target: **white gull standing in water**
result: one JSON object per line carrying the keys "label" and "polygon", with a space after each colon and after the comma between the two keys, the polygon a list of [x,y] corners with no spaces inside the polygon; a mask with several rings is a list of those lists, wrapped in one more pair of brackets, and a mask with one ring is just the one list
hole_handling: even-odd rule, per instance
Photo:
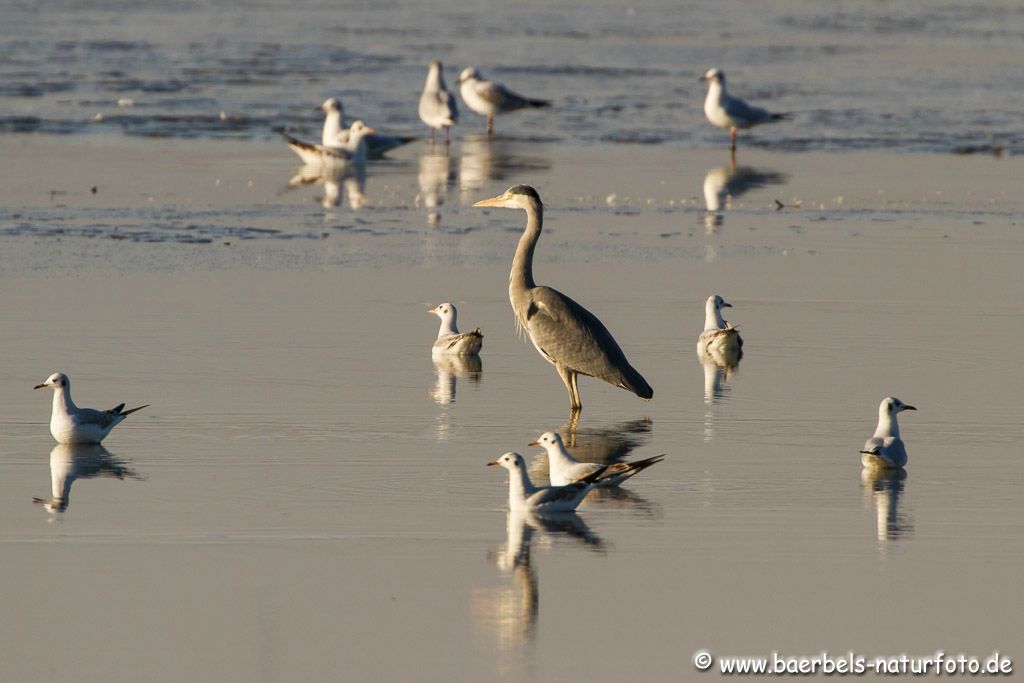
{"label": "white gull standing in water", "polygon": [[334,169],[346,168],[364,165],[367,158],[367,147],[366,138],[375,130],[365,125],[362,121],[355,121],[350,128],[347,142],[330,145],[316,144],[300,140],[291,136],[283,131],[278,131],[286,140],[289,146],[307,166]]}
{"label": "white gull standing in water", "polygon": [[436,130],[443,127],[445,131],[445,145],[450,144],[450,127],[458,122],[459,116],[454,95],[447,90],[444,82],[441,62],[435,59],[431,61],[423,91],[419,102],[418,111],[420,118],[431,130],[431,143],[433,143]]}
{"label": "white gull standing in water", "polygon": [[526,108],[550,107],[551,101],[527,98],[512,91],[500,83],[483,79],[479,71],[474,67],[467,67],[459,75],[460,94],[465,104],[473,111],[487,118],[487,136],[492,134],[495,115]]}
{"label": "white gull standing in water", "polygon": [[704,111],[709,122],[716,126],[731,131],[731,150],[735,153],[737,130],[749,128],[759,124],[788,119],[790,114],[780,113],[773,113],[761,108],[750,105],[741,99],[727,93],[725,72],[717,68],[710,68],[699,80],[708,82],[708,90],[704,105]]}
{"label": "white gull standing in water", "polygon": [[34,389],[49,388],[54,390],[53,404],[50,425],[51,434],[59,444],[80,444],[99,443],[118,424],[128,415],[149,406],[148,404],[124,411],[124,403],[105,411],[77,407],[71,399],[69,379],[65,374],[58,372],[50,375],[45,382],[35,386]]}
{"label": "white gull standing in water", "polygon": [[903,403],[900,399],[891,396],[883,399],[879,407],[879,420],[874,434],[865,444],[864,449],[860,451],[862,455],[861,461],[863,466],[868,468],[889,469],[901,468],[905,466],[908,459],[905,445],[900,437],[897,414],[906,410],[918,410],[914,406]]}

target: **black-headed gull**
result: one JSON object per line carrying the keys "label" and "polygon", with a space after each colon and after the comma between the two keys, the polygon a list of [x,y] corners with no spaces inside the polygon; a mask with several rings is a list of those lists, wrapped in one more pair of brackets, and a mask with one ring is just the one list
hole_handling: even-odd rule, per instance
{"label": "black-headed gull", "polygon": [[708,91],[704,105],[704,111],[709,122],[716,126],[731,131],[731,150],[735,153],[737,130],[750,128],[756,125],[787,119],[790,114],[782,113],[773,113],[761,108],[750,105],[742,99],[731,96],[727,91],[725,73],[720,69],[711,67],[699,80],[708,82]]}
{"label": "black-headed gull", "polygon": [[467,67],[459,75],[460,94],[465,104],[473,111],[487,118],[487,134],[492,135],[494,118],[497,114],[501,114],[525,108],[550,107],[551,101],[527,98],[512,91],[500,83],[483,79],[479,71],[474,67]]}
{"label": "black-headed gull", "polygon": [[879,406],[879,420],[874,434],[865,444],[864,449],[860,451],[862,455],[861,462],[864,467],[884,469],[903,468],[906,464],[908,459],[905,445],[900,437],[897,414],[906,410],[918,410],[914,406],[903,403],[900,399],[891,396],[883,399]]}
{"label": "black-headed gull", "polygon": [[49,376],[45,382],[35,386],[34,389],[49,388],[54,390],[53,404],[50,425],[51,434],[59,444],[78,444],[99,443],[110,431],[130,414],[148,406],[148,404],[124,411],[124,403],[105,411],[77,407],[71,399],[69,379],[64,373],[56,372]]}
{"label": "black-headed gull", "polygon": [[426,80],[420,99],[418,109],[419,117],[431,130],[431,142],[434,143],[434,134],[439,128],[444,128],[446,134],[445,141],[446,145],[450,143],[450,127],[458,122],[459,116],[454,95],[446,89],[443,77],[443,68],[441,62],[435,59],[431,61]]}
{"label": "black-headed gull", "polygon": [[465,333],[458,332],[457,325],[457,310],[453,304],[444,302],[428,310],[428,314],[434,314],[441,320],[438,335],[432,347],[432,354],[455,355],[477,355],[481,349],[483,336],[478,327],[473,331]]}
{"label": "black-headed gull", "polygon": [[574,511],[606,469],[602,468],[578,482],[563,486],[536,487],[531,481],[528,475],[526,465],[522,455],[512,452],[507,452],[487,465],[500,465],[509,471],[509,506],[512,511],[527,511],[538,514]]}
{"label": "black-headed gull", "polygon": [[618,486],[627,479],[664,459],[664,454],[641,460],[603,465],[597,463],[577,461],[567,450],[560,435],[555,432],[544,432],[538,439],[528,445],[544,447],[548,457],[550,483],[555,486],[563,486],[577,482],[600,471],[602,473],[595,483],[597,487],[611,487]]}
{"label": "black-headed gull", "polygon": [[722,315],[722,307],[733,307],[720,296],[716,294],[711,296],[706,300],[705,311],[705,326],[698,339],[697,348],[698,355],[702,357],[709,354],[735,352],[742,349],[743,341],[737,329],[732,324],[725,321]]}

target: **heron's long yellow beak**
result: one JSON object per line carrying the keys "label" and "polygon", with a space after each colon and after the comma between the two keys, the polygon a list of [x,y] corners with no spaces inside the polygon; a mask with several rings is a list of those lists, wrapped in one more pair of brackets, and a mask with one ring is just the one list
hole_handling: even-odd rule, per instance
{"label": "heron's long yellow beak", "polygon": [[499,206],[504,200],[504,195],[496,197],[479,201],[473,204],[473,207],[486,207]]}

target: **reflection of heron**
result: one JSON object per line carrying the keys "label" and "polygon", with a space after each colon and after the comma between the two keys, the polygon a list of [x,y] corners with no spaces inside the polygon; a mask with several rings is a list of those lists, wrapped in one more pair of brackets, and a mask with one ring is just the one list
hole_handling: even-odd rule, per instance
{"label": "reflection of heron", "polygon": [[289,188],[322,183],[324,187],[324,195],[318,201],[324,208],[335,208],[342,205],[342,186],[348,198],[349,204],[355,211],[366,205],[367,199],[365,192],[366,176],[365,167],[360,165],[347,168],[314,166],[306,165],[297,170],[289,181]]}
{"label": "reflection of heron", "polygon": [[737,198],[749,191],[773,185],[785,184],[787,178],[786,174],[770,170],[761,170],[747,166],[738,166],[734,165],[713,168],[708,171],[704,179],[703,190],[708,215],[724,210],[731,199]]}
{"label": "reflection of heron", "polygon": [[447,90],[444,82],[441,62],[435,59],[430,62],[427,77],[419,103],[418,112],[421,119],[431,130],[431,143],[433,144],[436,130],[443,127],[446,133],[445,144],[450,144],[450,127],[458,122],[459,116],[454,95]]}
{"label": "reflection of heron", "polygon": [[706,302],[705,311],[706,315],[704,328],[699,336],[697,346],[697,353],[702,358],[710,352],[735,353],[742,357],[742,351],[743,341],[737,329],[725,320],[722,314],[722,307],[733,307],[718,294],[709,297]]}
{"label": "reflection of heron", "polygon": [[708,82],[708,92],[703,106],[707,118],[713,125],[730,131],[731,139],[731,151],[735,153],[737,130],[749,128],[759,124],[777,121],[788,118],[789,114],[775,114],[761,108],[750,105],[743,100],[732,96],[727,92],[725,73],[719,69],[711,68],[699,80]]}
{"label": "reflection of heron", "polygon": [[543,207],[539,195],[532,187],[517,184],[498,197],[478,202],[473,206],[515,208],[527,211],[527,226],[518,244],[510,273],[509,294],[519,329],[526,331],[538,352],[555,366],[569,394],[571,412],[578,412],[582,407],[577,384],[578,375],[592,376],[632,392],[644,399],[652,399],[653,391],[641,374],[630,365],[616,341],[598,318],[573,300],[556,290],[535,284],[532,271],[534,251],[542,229]]}
{"label": "reflection of heron", "polygon": [[137,479],[142,478],[125,461],[113,455],[101,444],[57,444],[50,453],[51,490],[53,495],[49,498],[33,498],[34,502],[42,505],[51,512],[64,512],[69,505],[71,486],[76,479],[85,478],[105,477]]}
{"label": "reflection of heron", "polygon": [[466,67],[459,76],[460,94],[465,104],[476,113],[487,117],[487,135],[492,135],[495,115],[526,108],[550,107],[550,101],[527,98],[508,89],[503,84],[483,79],[479,71],[473,67]]}
{"label": "reflection of heron", "polygon": [[421,205],[428,210],[428,225],[437,226],[440,222],[440,208],[445,202],[449,186],[453,183],[454,179],[451,169],[451,161],[447,151],[443,154],[427,152],[420,156],[418,176],[419,192],[417,199],[417,205]]}
{"label": "reflection of heron", "polygon": [[433,361],[437,376],[435,385],[427,391],[432,399],[439,404],[445,405],[455,402],[457,378],[464,377],[474,384],[478,384],[481,380],[482,362],[479,356],[475,355],[468,356],[448,355],[433,355]]}
{"label": "reflection of heron", "polygon": [[913,406],[905,404],[896,397],[887,397],[879,404],[879,419],[874,435],[867,441],[862,452],[862,467],[883,469],[902,468],[907,464],[907,455],[904,443],[900,437],[897,414],[905,410],[918,410]]}
{"label": "reflection of heron", "polygon": [[898,539],[913,532],[913,526],[899,509],[901,496],[904,490],[907,473],[902,469],[884,469],[866,468],[861,470],[861,478],[866,503],[873,503],[876,512],[877,536],[879,542]]}

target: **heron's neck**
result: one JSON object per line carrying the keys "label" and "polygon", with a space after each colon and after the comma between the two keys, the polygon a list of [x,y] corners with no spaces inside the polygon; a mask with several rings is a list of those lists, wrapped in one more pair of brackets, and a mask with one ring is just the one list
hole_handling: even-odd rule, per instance
{"label": "heron's neck", "polygon": [[53,407],[54,413],[60,412],[69,413],[76,409],[76,407],[72,400],[69,387],[60,387],[54,390],[53,403]]}
{"label": "heron's neck", "polygon": [[726,323],[719,308],[715,304],[714,300],[706,302],[706,312],[705,331],[726,329]]}
{"label": "heron's neck", "polygon": [[542,230],[543,216],[543,207],[536,201],[531,199],[525,209],[527,216],[527,225],[519,241],[513,261],[509,283],[510,291],[516,290],[523,291],[535,287],[532,270],[535,247]]}
{"label": "heron's neck", "polygon": [[883,405],[879,410],[879,418],[877,427],[874,436],[877,437],[883,437],[888,436],[899,437],[899,429],[897,420],[895,414],[891,415],[887,407]]}
{"label": "heron's neck", "polygon": [[325,146],[337,146],[339,137],[342,130],[342,117],[339,111],[327,111],[324,123],[322,137],[322,144]]}
{"label": "heron's neck", "polygon": [[452,314],[450,317],[441,319],[440,327],[438,334],[438,338],[448,335],[458,334],[456,322],[456,315]]}

